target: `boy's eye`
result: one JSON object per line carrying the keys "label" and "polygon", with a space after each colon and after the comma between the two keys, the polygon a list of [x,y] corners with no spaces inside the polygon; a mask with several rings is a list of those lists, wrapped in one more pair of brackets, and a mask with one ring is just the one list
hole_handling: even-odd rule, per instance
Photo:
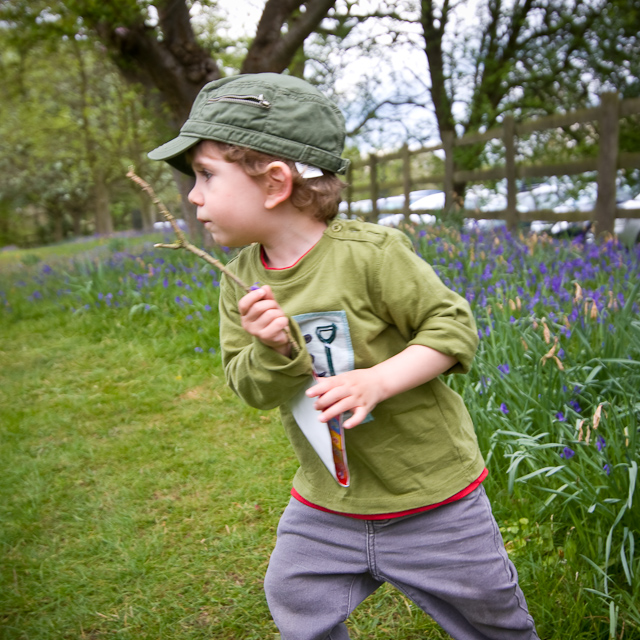
{"label": "boy's eye", "polygon": [[204,169],[200,169],[195,172],[200,175],[204,180],[206,183],[213,175],[212,173]]}

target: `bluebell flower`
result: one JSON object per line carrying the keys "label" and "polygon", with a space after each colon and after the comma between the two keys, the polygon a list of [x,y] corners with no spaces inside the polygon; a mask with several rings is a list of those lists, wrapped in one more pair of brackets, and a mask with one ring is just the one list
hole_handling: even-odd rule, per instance
{"label": "bluebell flower", "polygon": [[599,435],[597,438],[596,443],[596,447],[598,451],[602,451],[602,449],[606,447],[606,443],[605,438]]}
{"label": "bluebell flower", "polygon": [[557,412],[555,416],[560,422],[564,421],[565,419],[564,413],[560,411],[561,412]]}
{"label": "bluebell flower", "polygon": [[603,469],[607,475],[610,475],[611,471],[611,468],[609,464],[605,464],[603,467]]}
{"label": "bluebell flower", "polygon": [[509,410],[506,404],[506,403],[502,402],[500,406],[500,409],[505,415],[509,413]]}
{"label": "bluebell flower", "polygon": [[212,309],[211,305],[207,304],[204,306],[204,310],[207,311],[211,311]]}
{"label": "bluebell flower", "polygon": [[568,447],[564,447],[563,451],[560,455],[561,458],[569,459],[573,457],[575,455],[575,451]]}
{"label": "bluebell flower", "polygon": [[510,369],[508,363],[504,363],[506,364],[501,364],[497,367],[500,372],[506,375],[510,373]]}
{"label": "bluebell flower", "polygon": [[202,351],[204,350],[200,347],[195,347],[195,352],[200,353],[204,352]]}

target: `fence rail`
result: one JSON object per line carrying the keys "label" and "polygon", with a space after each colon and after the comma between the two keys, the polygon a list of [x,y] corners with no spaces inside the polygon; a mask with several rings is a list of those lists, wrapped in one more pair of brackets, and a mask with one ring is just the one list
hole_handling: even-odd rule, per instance
{"label": "fence rail", "polygon": [[[623,210],[616,206],[616,173],[618,169],[640,169],[640,152],[619,152],[619,124],[621,119],[640,113],[640,98],[620,100],[617,93],[603,93],[600,106],[542,117],[519,123],[510,115],[505,116],[502,126],[456,138],[453,131],[443,132],[441,142],[412,150],[405,145],[400,151],[384,154],[371,154],[367,159],[352,163],[347,176],[347,213],[351,216],[355,193],[367,193],[371,201],[370,220],[377,220],[379,214],[378,201],[381,191],[403,189],[404,207],[388,213],[403,213],[408,218],[409,214],[423,211],[410,210],[410,193],[421,188],[440,186],[445,194],[444,212],[448,213],[456,208],[454,184],[461,183],[506,180],[507,194],[507,207],[500,211],[463,211],[466,218],[505,220],[512,229],[520,222],[543,221],[592,221],[598,233],[613,232],[615,218],[640,218],[640,210]],[[520,213],[517,209],[517,180],[522,179],[581,174],[587,172],[597,172],[597,197],[593,211],[573,211],[558,213],[548,209],[532,210]],[[594,122],[594,132],[598,139],[598,156],[551,164],[523,164],[516,161],[518,138],[532,133]],[[505,159],[504,165],[472,170],[457,169],[454,160],[454,148],[485,143],[497,139],[503,142]],[[444,173],[424,176],[414,181],[411,172],[411,159],[416,156],[444,150]],[[387,162],[402,161],[402,179],[382,183],[379,178],[379,167]],[[368,182],[352,183],[358,169],[368,173]]]}

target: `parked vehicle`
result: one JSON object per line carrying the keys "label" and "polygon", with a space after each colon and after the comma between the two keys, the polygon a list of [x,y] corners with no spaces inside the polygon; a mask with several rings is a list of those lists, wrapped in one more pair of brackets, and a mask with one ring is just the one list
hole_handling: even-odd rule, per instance
{"label": "parked vehicle", "polygon": [[[563,199],[555,184],[542,183],[530,189],[517,194],[517,210],[522,212],[546,209],[554,211],[560,219],[563,213],[571,211],[592,211],[597,197],[595,184],[576,198]],[[431,189],[412,192],[410,198],[410,221],[416,224],[434,224],[438,218],[428,211],[438,212],[445,208],[445,193],[440,190]],[[505,195],[478,185],[469,188],[465,198],[465,210],[477,212],[489,212],[505,210],[507,204]],[[591,221],[569,222],[561,219],[557,222],[545,221],[533,221],[528,225],[530,230],[537,233],[547,232],[552,235],[566,235],[591,234]],[[379,199],[377,203],[379,212],[378,223],[387,226],[397,226],[406,219],[403,213],[389,213],[403,209],[405,200],[404,195],[399,195]],[[640,218],[617,218],[614,231],[623,243],[629,246],[640,242]],[[485,230],[506,226],[505,220],[466,218],[463,223],[464,230],[481,229]],[[372,212],[371,200],[363,200],[351,203],[351,214],[362,215]],[[617,204],[620,209],[636,210],[640,208],[640,195],[632,199],[627,199]],[[340,207],[341,215],[346,215],[347,207],[344,201]]]}

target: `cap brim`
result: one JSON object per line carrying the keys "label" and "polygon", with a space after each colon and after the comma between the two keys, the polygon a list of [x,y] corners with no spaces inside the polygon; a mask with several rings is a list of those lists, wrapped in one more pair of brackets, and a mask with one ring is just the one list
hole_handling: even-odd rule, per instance
{"label": "cap brim", "polygon": [[200,142],[201,138],[181,135],[149,152],[148,157],[153,160],[158,160],[165,161],[180,171],[190,176],[194,176],[194,173],[189,162],[185,159],[185,152]]}

